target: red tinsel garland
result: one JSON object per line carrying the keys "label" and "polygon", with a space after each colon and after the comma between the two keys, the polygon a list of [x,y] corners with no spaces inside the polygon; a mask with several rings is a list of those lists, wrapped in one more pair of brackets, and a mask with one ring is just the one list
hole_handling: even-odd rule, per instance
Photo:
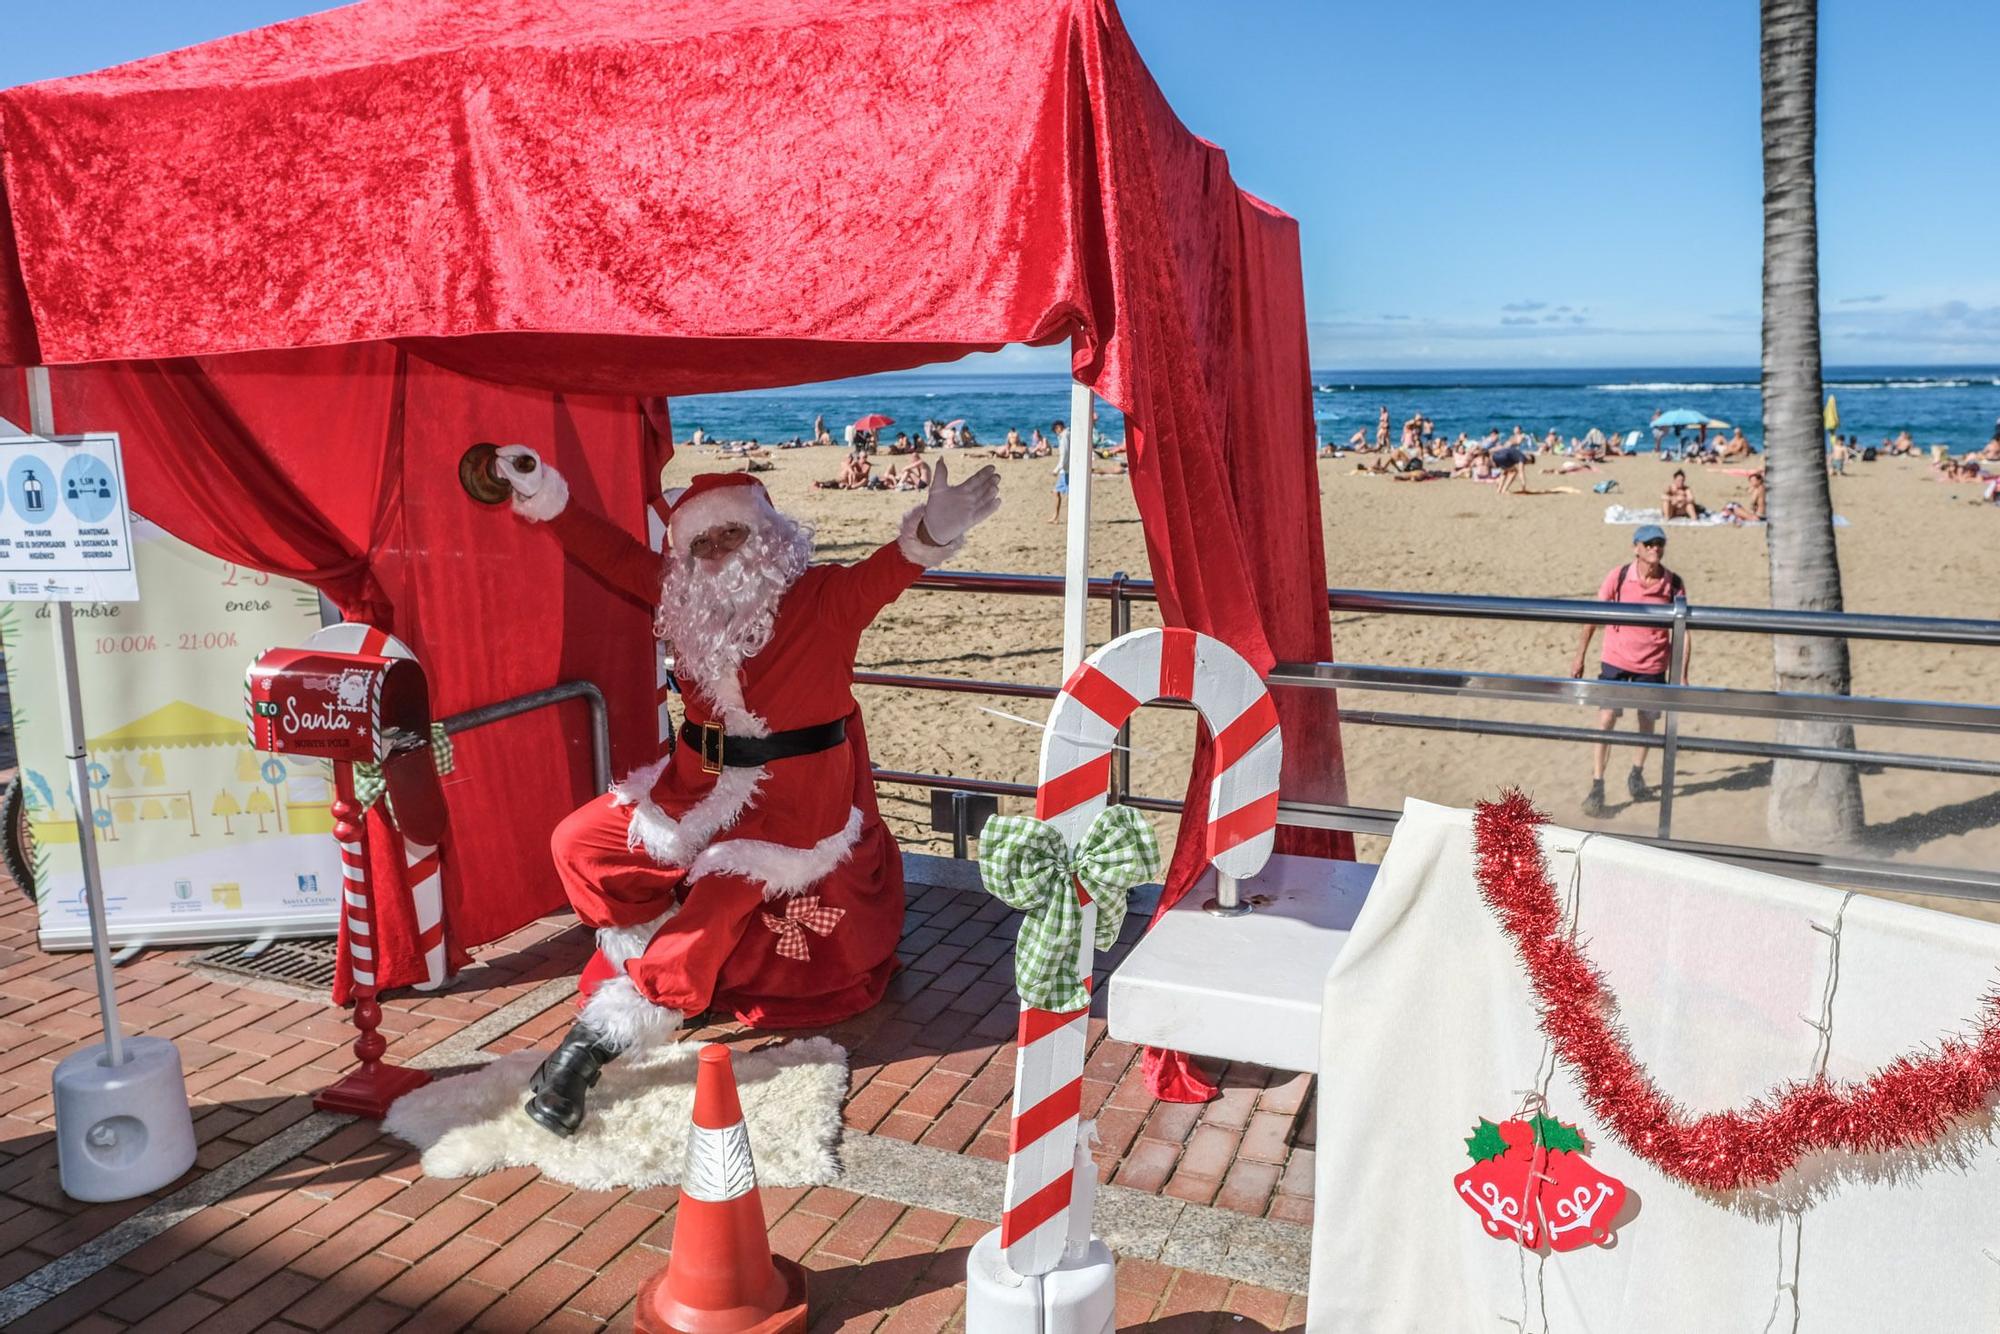
{"label": "red tinsel garland", "polygon": [[1948,1038],[1933,1055],[1900,1057],[1863,1082],[1835,1084],[1823,1077],[1779,1086],[1742,1109],[1694,1117],[1657,1087],[1633,1055],[1614,1018],[1616,1002],[1603,977],[1568,935],[1536,833],[1546,818],[1525,795],[1511,789],[1497,802],[1481,803],[1475,815],[1475,855],[1480,891],[1518,948],[1540,1007],[1542,1026],[1558,1057],[1573,1068],[1578,1088],[1598,1118],[1630,1151],[1686,1185],[1717,1192],[1772,1186],[1807,1154],[1833,1150],[1869,1154],[1924,1146],[1938,1141],[2000,1089],[2000,995],[1989,996],[1975,1039]]}

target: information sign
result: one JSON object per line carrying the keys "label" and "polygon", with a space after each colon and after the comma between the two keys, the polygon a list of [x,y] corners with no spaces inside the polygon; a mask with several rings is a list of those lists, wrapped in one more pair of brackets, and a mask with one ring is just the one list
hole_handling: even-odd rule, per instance
{"label": "information sign", "polygon": [[28,435],[0,436],[0,589],[0,597],[12,601],[137,602],[139,595],[119,441],[112,433],[47,438]]}

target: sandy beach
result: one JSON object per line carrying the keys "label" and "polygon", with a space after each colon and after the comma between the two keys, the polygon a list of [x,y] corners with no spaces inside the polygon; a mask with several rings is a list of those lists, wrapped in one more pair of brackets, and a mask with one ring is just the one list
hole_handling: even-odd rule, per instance
{"label": "sandy beach", "polygon": [[[1604,523],[1607,501],[1655,506],[1673,466],[1637,456],[1563,478],[1531,467],[1533,488],[1574,487],[1570,493],[1499,498],[1491,486],[1458,479],[1414,486],[1355,472],[1353,458],[1319,462],[1329,582],[1338,587],[1580,598],[1592,596],[1605,573],[1630,555],[1631,529]],[[1944,616],[1994,616],[1994,596],[1982,559],[2000,516],[1977,504],[1977,486],[1940,484],[1924,461],[1896,459],[1854,465],[1833,483],[1848,609]],[[1625,799],[1623,776],[1633,751],[1613,752],[1607,816],[1591,822],[1580,813],[1591,761],[1585,746],[1352,724],[1343,730],[1351,802],[1396,808],[1406,795],[1462,806],[1519,784],[1563,824],[1651,834],[1659,805]],[[861,645],[865,669],[1045,684],[1059,677],[1059,602],[1054,599],[913,592],[887,611]],[[862,696],[876,762],[883,767],[1034,783],[1038,732],[980,710],[981,704],[1038,719],[1040,702],[866,687]],[[1986,779],[1882,769],[1865,775],[1866,856],[1954,866],[1988,866],[2000,849],[2000,792]],[[1334,657],[1344,662],[1556,674],[1568,671],[1578,632],[1568,627],[1342,613],[1333,624]],[[854,560],[890,537],[915,493],[814,491],[810,483],[838,472],[841,449],[776,450],[773,470],[760,475],[780,506],[816,525],[821,559]],[[1003,461],[1004,509],[974,535],[953,569],[1049,573],[1061,571],[1064,527],[1051,524],[1051,463]],[[1769,766],[1746,758],[1682,752],[1676,786],[1675,837],[1745,843],[1764,841]],[[1853,647],[1856,694],[1966,702],[1987,701],[1991,668],[1977,649],[1857,642]],[[1670,527],[1666,558],[1698,604],[1768,605],[1767,555],[1759,527]],[[1143,538],[1127,478],[1098,476],[1092,526],[1092,572],[1150,577]],[[1153,709],[1135,725],[1134,790],[1178,797],[1192,744],[1191,715]],[[1702,635],[1693,643],[1692,683],[1770,689],[1770,641],[1766,637]],[[1591,726],[1595,713],[1566,707],[1504,710],[1491,704],[1376,692],[1352,692],[1348,707]],[[1993,757],[1990,740],[1935,731],[1870,729],[1858,739],[1868,749]],[[942,848],[949,840],[930,831],[927,793],[885,786],[883,808],[907,846]],[[1749,496],[1744,478],[1690,466],[1693,494],[1709,510]],[[1681,735],[1769,739],[1769,724],[1686,718]],[[700,471],[741,467],[709,450],[683,449],[668,472],[670,485]],[[1094,608],[1093,643],[1107,636],[1107,609]],[[947,453],[954,473],[986,462]],[[1616,496],[1592,494],[1591,484],[1616,477]],[[1134,624],[1158,623],[1152,607],[1139,606]]]}

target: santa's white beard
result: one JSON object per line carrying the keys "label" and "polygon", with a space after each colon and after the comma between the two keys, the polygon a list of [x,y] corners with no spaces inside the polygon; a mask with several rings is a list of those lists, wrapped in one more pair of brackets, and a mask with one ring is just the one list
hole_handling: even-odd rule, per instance
{"label": "santa's white beard", "polygon": [[713,702],[716,698],[712,683],[733,679],[740,665],[768,645],[781,597],[809,566],[813,553],[813,530],[781,514],[754,531],[737,550],[719,562],[700,561],[679,552],[669,555],[655,629],[673,650],[677,678],[702,689]]}

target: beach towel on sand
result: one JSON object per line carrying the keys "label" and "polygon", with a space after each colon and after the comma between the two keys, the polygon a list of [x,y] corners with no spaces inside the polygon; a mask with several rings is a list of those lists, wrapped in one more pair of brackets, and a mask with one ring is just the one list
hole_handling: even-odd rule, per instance
{"label": "beach towel on sand", "polygon": [[[1710,511],[1699,519],[1679,518],[1663,520],[1659,507],[1636,508],[1613,504],[1606,507],[1604,522],[1610,525],[1633,526],[1648,524],[1661,524],[1671,526],[1731,526],[1732,521],[1719,511]],[[1846,527],[1850,524],[1843,516],[1835,515],[1832,520],[1834,527]]]}

